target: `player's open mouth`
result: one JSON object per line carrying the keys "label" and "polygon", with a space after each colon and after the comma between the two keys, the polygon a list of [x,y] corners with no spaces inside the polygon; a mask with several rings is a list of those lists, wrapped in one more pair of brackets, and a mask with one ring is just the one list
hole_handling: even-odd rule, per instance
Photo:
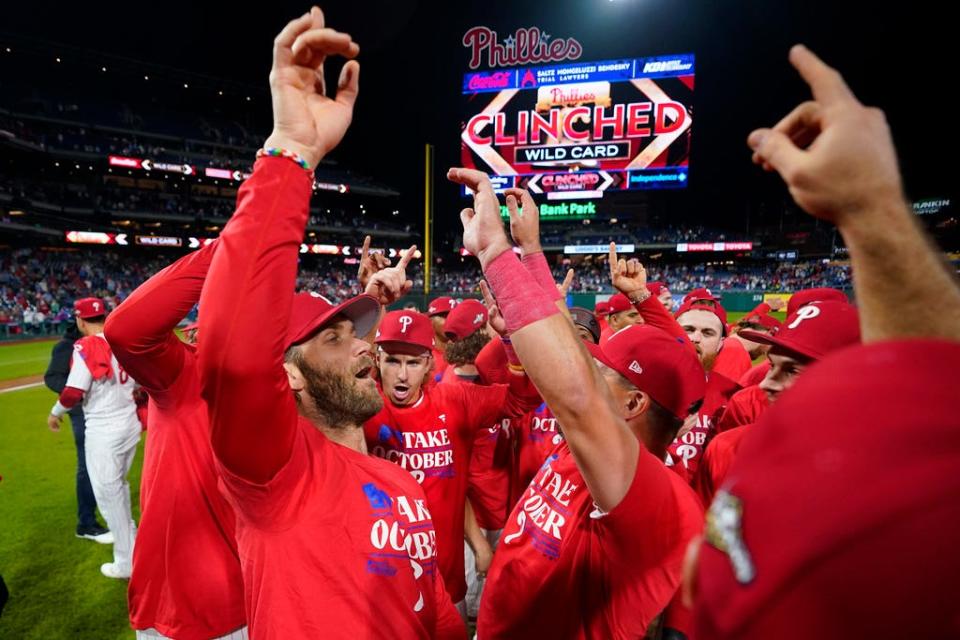
{"label": "player's open mouth", "polygon": [[410,393],[410,388],[405,385],[398,384],[394,386],[393,390],[393,394],[396,400],[404,400],[408,398]]}

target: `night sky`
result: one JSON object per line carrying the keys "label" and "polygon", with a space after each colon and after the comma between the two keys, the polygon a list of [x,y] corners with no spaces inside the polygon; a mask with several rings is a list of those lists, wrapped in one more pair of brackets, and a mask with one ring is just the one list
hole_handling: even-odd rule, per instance
{"label": "night sky", "polygon": [[[683,2],[663,0],[558,0],[551,2],[428,3],[405,0],[355,0],[324,5],[328,25],[351,34],[361,47],[361,91],[353,126],[333,158],[402,191],[403,218],[418,222],[422,218],[423,144],[436,144],[438,177],[459,158],[460,87],[468,56],[460,40],[468,27],[485,24],[504,36],[520,27],[537,26],[556,37],[575,37],[584,45],[583,61],[693,52],[697,64],[690,186],[685,193],[661,192],[646,196],[677,220],[700,221],[716,227],[741,228],[745,210],[764,202],[781,206],[786,194],[776,176],[766,176],[750,164],[745,138],[753,127],[772,124],[809,94],[786,60],[790,44],[804,42],[841,70],[862,101],[885,108],[893,129],[911,198],[955,196],[952,150],[956,140],[951,93],[956,75],[956,21],[947,17],[946,3],[907,2],[888,10],[889,4],[809,1],[759,2]],[[271,127],[267,87],[272,39],[286,21],[309,8],[308,4],[277,0],[238,10],[240,3],[17,3],[4,6],[0,38],[54,53],[58,43],[213,76],[209,89],[195,82],[191,99],[195,109],[202,110],[220,81],[240,106],[243,92],[254,98],[241,106],[266,135]],[[437,183],[437,226],[451,228],[463,203],[452,186]],[[45,74],[49,63],[34,56],[23,64]],[[122,91],[148,91],[124,80]],[[327,74],[334,85],[339,62]]]}

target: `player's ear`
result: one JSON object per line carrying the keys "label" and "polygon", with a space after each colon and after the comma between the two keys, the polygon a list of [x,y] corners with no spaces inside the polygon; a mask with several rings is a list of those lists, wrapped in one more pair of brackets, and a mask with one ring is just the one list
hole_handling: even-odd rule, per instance
{"label": "player's ear", "polygon": [[645,413],[650,405],[650,399],[648,395],[638,389],[629,390],[626,400],[624,410],[624,419],[628,421],[637,417]]}
{"label": "player's ear", "polygon": [[305,379],[299,368],[294,364],[290,362],[285,362],[283,365],[287,375],[288,382],[292,390],[297,393],[303,390],[306,385]]}

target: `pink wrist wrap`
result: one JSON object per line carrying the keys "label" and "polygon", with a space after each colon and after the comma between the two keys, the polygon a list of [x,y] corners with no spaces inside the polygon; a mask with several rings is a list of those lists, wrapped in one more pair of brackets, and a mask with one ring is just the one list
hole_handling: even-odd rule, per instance
{"label": "pink wrist wrap", "polygon": [[497,299],[498,305],[506,323],[508,331],[511,334],[527,325],[560,312],[553,302],[523,266],[511,249],[502,253],[487,265],[484,274],[489,285]]}
{"label": "pink wrist wrap", "polygon": [[542,251],[531,254],[523,255],[522,262],[523,266],[536,282],[552,301],[561,300],[562,296],[558,290],[551,271]]}

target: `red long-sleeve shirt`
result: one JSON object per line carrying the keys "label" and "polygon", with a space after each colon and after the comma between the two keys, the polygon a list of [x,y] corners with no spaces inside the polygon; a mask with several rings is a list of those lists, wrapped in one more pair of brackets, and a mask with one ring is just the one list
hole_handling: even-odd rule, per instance
{"label": "red long-sleeve shirt", "polygon": [[199,361],[203,393],[209,407],[212,442],[228,497],[237,512],[237,530],[251,638],[370,637],[385,635],[408,638],[465,635],[436,567],[435,531],[423,491],[410,474],[393,464],[332,442],[312,424],[300,418],[283,369],[284,337],[293,299],[299,246],[304,232],[312,186],[311,175],[285,158],[260,158],[240,191],[237,211],[224,230],[201,297]]}
{"label": "red long-sleeve shirt", "polygon": [[235,513],[218,489],[218,477],[210,444],[207,408],[201,397],[195,349],[179,340],[172,330],[196,303],[216,247],[216,242],[177,261],[150,278],[110,315],[104,332],[123,368],[138,380],[150,396],[149,425],[141,485],[142,516],[133,558],[133,570],[128,589],[130,620],[134,629],[154,628],[169,637],[200,640],[225,635],[245,625],[243,586],[235,532]]}

